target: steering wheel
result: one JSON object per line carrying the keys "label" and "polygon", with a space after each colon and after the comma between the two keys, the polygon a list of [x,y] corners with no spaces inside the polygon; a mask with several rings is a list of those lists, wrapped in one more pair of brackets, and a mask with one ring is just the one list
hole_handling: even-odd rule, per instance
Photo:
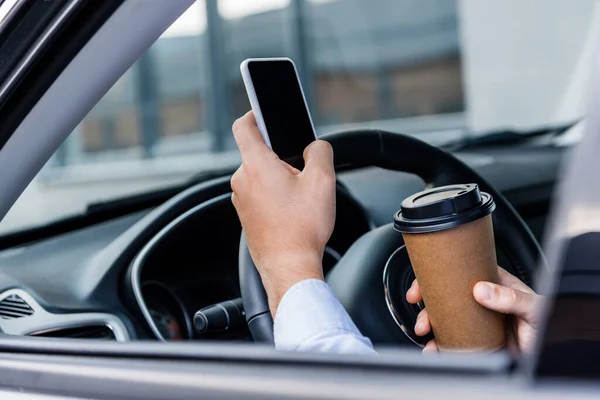
{"label": "steering wheel", "polygon": [[[373,166],[416,174],[424,180],[429,187],[460,183],[477,183],[482,190],[491,194],[497,204],[493,219],[496,244],[510,258],[511,264],[526,281],[532,274],[539,262],[544,262],[540,246],[522,219],[506,199],[481,176],[450,153],[407,135],[377,130],[349,130],[325,135],[322,139],[329,141],[333,148],[335,166],[350,165],[361,167]],[[407,343],[407,338],[398,325],[388,307],[383,282],[384,269],[389,259],[403,244],[402,235],[395,231],[392,222],[366,233],[353,244],[327,277],[327,281],[361,332],[375,343]],[[273,342],[273,321],[270,314],[266,295],[261,279],[250,256],[245,239],[242,233],[239,256],[240,286],[247,322],[255,342]],[[398,198],[398,208],[403,199]]]}

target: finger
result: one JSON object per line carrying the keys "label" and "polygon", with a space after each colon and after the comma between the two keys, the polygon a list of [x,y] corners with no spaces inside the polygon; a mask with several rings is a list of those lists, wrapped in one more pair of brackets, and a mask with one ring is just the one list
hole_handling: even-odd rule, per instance
{"label": "finger", "polygon": [[319,171],[319,175],[322,179],[323,175],[335,178],[335,174],[333,160],[333,151],[331,146],[328,142],[320,140],[316,140],[309,145],[304,151],[303,158],[304,156],[305,166],[303,171],[303,175],[309,175]]}
{"label": "finger", "polygon": [[423,349],[423,354],[434,354],[438,352],[440,350],[439,349],[435,340],[430,340]]}
{"label": "finger", "polygon": [[243,159],[256,155],[258,158],[258,155],[270,150],[264,141],[256,124],[253,112],[251,110],[243,116],[235,121],[232,127],[234,137]]}
{"label": "finger", "polygon": [[513,356],[518,356],[519,352],[518,336],[517,323],[513,320],[517,317],[511,316],[507,317],[507,322],[505,326],[506,336],[507,340],[506,347]]}
{"label": "finger", "polygon": [[431,330],[431,325],[427,310],[425,309],[418,314],[414,329],[416,335],[420,336],[424,336],[428,334]]}
{"label": "finger", "polygon": [[283,164],[293,175],[297,175],[300,174],[301,171],[294,167],[284,161],[280,160]]}
{"label": "finger", "polygon": [[522,318],[527,322],[531,324],[535,324],[537,320],[537,307],[538,295],[507,287],[487,282],[479,282],[474,286],[473,293],[476,301],[487,308],[505,314],[515,315]]}
{"label": "finger", "polygon": [[412,304],[416,304],[422,301],[422,295],[420,290],[420,286],[415,278],[412,283],[406,294],[406,298],[408,302]]}
{"label": "finger", "polygon": [[241,190],[244,185],[245,179],[245,171],[243,166],[240,166],[231,177],[230,181],[230,185],[233,192],[238,192]]}
{"label": "finger", "polygon": [[498,267],[499,279],[499,283],[504,286],[530,293],[536,293],[524,283],[516,277],[501,267]]}

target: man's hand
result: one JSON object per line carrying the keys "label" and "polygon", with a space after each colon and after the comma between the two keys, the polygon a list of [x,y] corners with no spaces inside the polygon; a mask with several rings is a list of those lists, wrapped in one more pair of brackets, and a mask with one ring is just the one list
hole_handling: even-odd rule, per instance
{"label": "man's hand", "polygon": [[259,272],[268,297],[271,312],[274,316],[278,305],[285,292],[297,282],[310,278],[323,280],[322,259],[325,246],[333,231],[335,219],[335,176],[331,146],[326,141],[315,141],[304,150],[305,167],[302,172],[284,162],[265,144],[257,127],[253,113],[249,112],[235,122],[232,129],[242,157],[242,164],[230,180],[233,193],[232,200],[244,229],[250,253]]}
{"label": "man's hand", "polygon": [[[476,301],[483,306],[491,310],[510,315],[510,321],[507,327],[507,342],[509,346],[516,346],[522,352],[528,352],[532,350],[539,323],[538,308],[541,297],[521,281],[502,268],[498,267],[500,285],[487,282],[478,282],[473,289],[473,294]],[[431,332],[431,325],[426,308],[418,314],[414,330],[417,335],[423,336]],[[422,301],[421,291],[417,281],[415,279],[406,294],[407,301],[412,304]],[[431,340],[422,351],[427,352],[438,350],[435,340]]]}

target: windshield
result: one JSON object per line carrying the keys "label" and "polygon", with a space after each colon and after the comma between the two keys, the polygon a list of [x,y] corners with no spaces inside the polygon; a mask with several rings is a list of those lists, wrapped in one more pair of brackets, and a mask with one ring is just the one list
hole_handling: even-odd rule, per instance
{"label": "windshield", "polygon": [[453,0],[219,0],[215,2],[198,0],[114,86],[79,125],[32,182],[1,224],[0,232],[19,230],[83,212],[89,204],[176,185],[203,171],[235,167],[240,161],[230,130],[233,121],[250,108],[239,71],[240,62],[249,57],[291,57],[296,63],[318,134],[339,129],[373,127],[414,135],[437,145],[507,127],[529,129],[572,121],[582,116],[585,84],[597,36],[593,29],[596,1],[551,1],[540,8],[536,2]]}

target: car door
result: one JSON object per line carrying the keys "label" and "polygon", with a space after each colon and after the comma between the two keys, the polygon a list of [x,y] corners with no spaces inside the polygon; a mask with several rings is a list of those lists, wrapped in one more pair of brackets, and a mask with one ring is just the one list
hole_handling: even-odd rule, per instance
{"label": "car door", "polygon": [[[247,344],[190,343],[182,344],[147,342],[111,343],[0,336],[0,386],[7,398],[135,398],[152,399],[175,398],[419,398],[426,397],[505,398],[592,397],[596,388],[592,379],[586,385],[537,379],[541,376],[553,378],[567,376],[579,378],[593,369],[597,354],[593,351],[577,352],[575,360],[571,348],[552,355],[555,365],[585,363],[593,368],[582,372],[548,372],[540,368],[553,322],[551,317],[538,355],[518,361],[503,353],[481,358],[454,356],[424,357],[416,350],[391,349],[376,357],[338,356],[276,352],[270,347]],[[4,215],[37,172],[79,122],[121,75],[193,1],[187,0],[46,1],[43,10],[35,0],[16,3],[5,0],[0,3],[1,46],[8,44],[14,55],[9,66],[0,70],[0,172],[0,215]],[[577,276],[561,266],[561,260],[572,244],[565,246],[565,222],[560,219],[571,214],[572,208],[584,206],[584,214],[576,219],[588,221],[600,199],[588,184],[593,176],[584,183],[564,184],[565,193],[558,207],[553,239],[549,260],[555,267],[545,293],[551,299],[559,277]],[[570,178],[582,177],[581,171],[594,171],[595,126],[593,117],[579,159],[569,174]],[[575,252],[575,259],[596,247],[591,239]],[[591,225],[574,231],[578,236],[597,229]],[[557,302],[548,302],[546,312],[552,315]],[[582,275],[595,277],[595,270],[589,266]],[[579,198],[570,196],[585,185],[586,189]],[[28,26],[24,33],[7,27]],[[598,336],[591,335],[586,340],[596,342]]]}

